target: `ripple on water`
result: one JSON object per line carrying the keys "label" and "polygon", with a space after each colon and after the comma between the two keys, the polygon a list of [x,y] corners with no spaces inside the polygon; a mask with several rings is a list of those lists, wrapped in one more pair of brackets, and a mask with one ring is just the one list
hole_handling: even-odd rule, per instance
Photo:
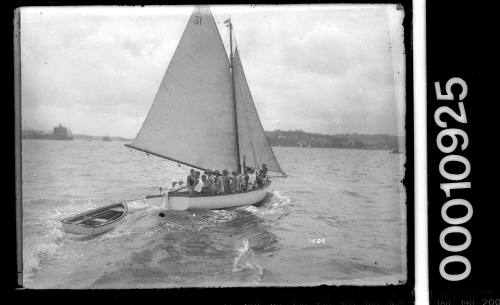
{"label": "ripple on water", "polygon": [[[143,161],[152,163],[147,169],[155,176],[146,178],[140,163],[130,160],[130,152],[119,143],[106,145],[95,142],[57,143],[53,141],[23,141],[23,240],[25,279],[29,287],[52,288],[148,288],[182,286],[279,285],[285,283],[296,285],[326,280],[358,280],[361,284],[374,282],[366,279],[374,275],[385,275],[397,280],[406,276],[401,271],[404,260],[404,229],[404,204],[400,202],[405,189],[398,184],[402,177],[397,155],[388,159],[376,151],[276,148],[275,153],[288,174],[288,179],[273,179],[272,187],[276,189],[262,202],[256,205],[215,211],[168,211],[163,218],[159,216],[159,208],[142,200],[127,201],[128,212],[122,223],[107,233],[91,238],[63,233],[59,219],[128,198],[137,198],[156,191],[162,182],[169,184],[172,178],[185,177],[187,168],[145,156]],[[322,248],[300,250],[313,237],[326,239],[326,245]],[[377,266],[366,257],[379,257]],[[329,261],[333,254],[338,261]]]}

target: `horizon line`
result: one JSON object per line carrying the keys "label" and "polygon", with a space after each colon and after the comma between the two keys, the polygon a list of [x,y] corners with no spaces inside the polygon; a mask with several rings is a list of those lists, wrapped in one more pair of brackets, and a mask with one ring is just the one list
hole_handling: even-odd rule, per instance
{"label": "horizon line", "polygon": [[[266,132],[274,132],[278,131],[285,132],[301,132],[309,134],[314,134],[326,136],[347,135],[357,135],[370,136],[383,135],[401,137],[405,137],[405,135],[401,135],[385,133],[371,133],[373,134],[367,133],[352,132],[334,133],[336,134],[316,132],[305,131],[301,129],[289,130],[273,129],[275,130],[263,130]],[[106,134],[98,135],[82,133],[76,133],[70,132],[74,136],[84,136],[101,137],[105,136],[114,137],[118,137],[133,140],[136,136],[131,137],[119,135],[114,135]],[[50,133],[50,131],[48,131],[30,128],[26,128],[21,131],[38,131]],[[68,126],[67,128],[71,130]]]}

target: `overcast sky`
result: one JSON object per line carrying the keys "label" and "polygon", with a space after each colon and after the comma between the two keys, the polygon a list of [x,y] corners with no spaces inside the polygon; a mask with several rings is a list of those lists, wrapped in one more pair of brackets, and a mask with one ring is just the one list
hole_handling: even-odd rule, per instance
{"label": "overcast sky", "polygon": [[[301,130],[328,134],[347,133],[383,133],[404,135],[405,87],[405,69],[402,22],[404,13],[393,5],[305,5],[299,6],[211,6],[216,21],[221,23],[231,15],[241,59],[264,130]],[[148,112],[164,73],[193,10],[191,6],[171,7],[148,6],[144,7],[76,7],[22,8],[21,13],[22,118],[23,127],[49,131],[60,122],[77,134],[124,136],[133,138],[139,130]],[[222,39],[227,42],[227,29],[222,23],[218,25]]]}

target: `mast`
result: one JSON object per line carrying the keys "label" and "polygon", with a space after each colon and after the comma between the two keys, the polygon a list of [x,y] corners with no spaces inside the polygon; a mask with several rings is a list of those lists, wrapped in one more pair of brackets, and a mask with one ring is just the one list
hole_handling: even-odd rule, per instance
{"label": "mast", "polygon": [[238,124],[236,98],[235,88],[234,69],[233,63],[234,55],[233,57],[232,34],[232,25],[230,17],[229,22],[228,27],[229,25],[230,55],[230,63],[231,79],[232,95],[233,103],[234,123],[236,152],[237,170],[241,171],[240,157],[239,144],[239,139]]}

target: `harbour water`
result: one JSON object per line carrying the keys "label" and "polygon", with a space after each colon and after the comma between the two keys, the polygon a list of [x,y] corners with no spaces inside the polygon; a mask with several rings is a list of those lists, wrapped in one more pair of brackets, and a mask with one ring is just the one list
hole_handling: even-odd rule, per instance
{"label": "harbour water", "polygon": [[[140,200],[148,194],[158,194],[158,186],[168,186],[172,180],[186,177],[190,168],[123,147],[124,142],[22,140],[23,264],[24,287],[33,288],[145,288],[211,286],[303,286],[323,284],[336,285],[379,285],[405,283],[407,276],[406,190],[400,181],[404,178],[404,154],[395,154],[380,150],[333,149],[272,147],[288,178],[273,178],[267,199],[259,205],[220,210],[169,211],[164,218],[157,216],[161,208]],[[63,233],[60,221],[67,216],[128,199],[129,212],[124,221],[111,231],[95,237],[84,237]]]}

